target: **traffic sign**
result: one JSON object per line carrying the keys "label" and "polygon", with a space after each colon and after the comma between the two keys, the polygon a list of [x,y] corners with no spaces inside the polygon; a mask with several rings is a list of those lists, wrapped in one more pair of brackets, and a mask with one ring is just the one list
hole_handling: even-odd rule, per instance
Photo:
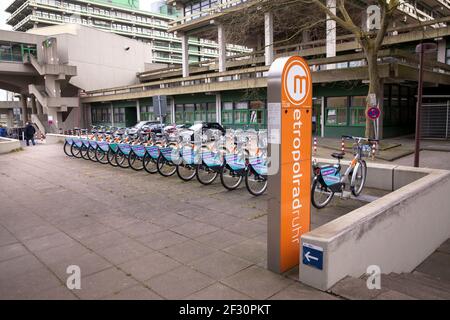
{"label": "traffic sign", "polygon": [[367,117],[372,120],[375,120],[379,118],[381,114],[381,110],[377,107],[372,107],[367,110]]}
{"label": "traffic sign", "polygon": [[320,270],[323,270],[323,248],[311,244],[305,243],[303,243],[302,250],[302,260],[304,265],[308,265],[312,267],[316,268]]}

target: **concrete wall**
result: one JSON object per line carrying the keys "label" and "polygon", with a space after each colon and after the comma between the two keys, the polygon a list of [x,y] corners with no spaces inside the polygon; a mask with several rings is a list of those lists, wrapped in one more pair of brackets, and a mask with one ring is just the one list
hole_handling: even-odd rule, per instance
{"label": "concrete wall", "polygon": [[388,166],[384,169],[378,165],[369,167],[368,185],[379,185],[381,180],[386,180],[386,186],[392,185],[395,191],[312,231],[302,236],[301,243],[307,243],[323,248],[323,271],[306,265],[301,262],[299,275],[302,282],[322,290],[327,290],[340,280],[347,276],[359,277],[365,273],[369,265],[376,265],[380,267],[382,273],[388,274],[392,272],[400,273],[412,271],[416,267],[442,243],[450,237],[450,200],[448,196],[450,188],[450,172],[441,170],[411,168],[398,166]]}
{"label": "concrete wall", "polygon": [[0,154],[3,154],[8,153],[14,150],[20,149],[21,147],[20,141],[15,139],[12,139],[0,137]]}
{"label": "concrete wall", "polygon": [[[85,90],[94,90],[121,86],[135,84],[137,81],[136,73],[145,71],[152,59],[152,55],[151,46],[142,42],[93,28],[76,24],[67,24],[63,25],[34,29],[27,31],[30,33],[57,37],[58,54],[60,59],[60,63],[65,63],[76,66],[78,75],[70,80],[71,84]],[[124,49],[129,47],[129,51]]]}

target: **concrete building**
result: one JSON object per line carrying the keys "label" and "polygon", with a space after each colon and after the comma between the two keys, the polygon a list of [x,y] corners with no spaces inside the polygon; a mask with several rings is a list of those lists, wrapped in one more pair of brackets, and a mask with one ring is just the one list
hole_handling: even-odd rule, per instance
{"label": "concrete building", "polygon": [[[189,52],[189,63],[195,63],[216,58],[218,54],[218,47],[216,42],[196,37],[191,37],[184,43],[180,37],[168,32],[169,24],[177,18],[178,12],[175,7],[167,6],[163,0],[136,0],[132,1],[124,0],[97,0],[93,1],[79,0],[9,0],[10,4],[6,10],[11,15],[6,22],[12,26],[14,31],[27,31],[31,29],[68,23],[76,23],[97,28],[147,43],[151,45],[152,63],[175,64],[182,64],[182,45],[186,43],[186,48]],[[228,54],[238,54],[249,50],[241,46],[231,45],[227,45]]]}
{"label": "concrete building", "polygon": [[[91,113],[80,107],[80,98],[85,90],[91,90],[136,84],[136,72],[144,72],[149,70],[153,67],[151,53],[146,43],[134,40],[97,29],[76,24],[67,24],[30,30],[26,33],[0,30],[0,88],[17,94],[21,96],[22,117],[25,121],[30,120],[37,123],[42,131],[49,132],[86,125],[91,122]],[[31,105],[31,115],[27,107]]]}
{"label": "concrete building", "polygon": [[[210,39],[219,43],[219,56],[212,64],[194,65],[189,62],[189,53],[184,44],[182,67],[141,73],[138,77],[140,84],[121,88],[88,92],[81,102],[91,105],[94,110],[106,102],[131,106],[137,103],[149,106],[141,113],[142,117],[153,118],[151,98],[156,95],[167,95],[171,104],[171,121],[191,123],[196,120],[218,121],[227,127],[247,127],[264,128],[267,124],[267,72],[273,60],[281,56],[300,55],[307,59],[313,70],[315,134],[323,136],[339,136],[343,134],[363,135],[365,127],[365,100],[368,90],[368,71],[364,56],[353,35],[336,27],[332,21],[325,22],[280,45],[280,40],[286,40],[286,34],[277,18],[280,14],[271,11],[270,0],[265,5],[253,0],[226,0],[218,1],[168,0],[168,4],[177,6],[182,16],[170,23],[169,31],[180,35],[185,43],[192,36]],[[441,103],[447,103],[450,83],[450,26],[450,0],[427,0],[423,1],[402,1],[389,28],[379,55],[379,71],[384,84],[384,94],[379,99],[384,112],[380,125],[380,136],[391,137],[414,132],[418,70],[418,58],[414,50],[421,41],[437,43],[437,51],[427,56],[425,70],[425,94],[432,100],[434,96],[441,96]],[[253,14],[251,30],[245,36],[245,46],[254,49],[251,53],[232,58],[226,54],[227,32],[230,22],[236,24],[243,11]],[[283,19],[298,19],[297,15],[301,10],[283,13]],[[359,0],[360,12],[366,12],[367,3]],[[447,119],[441,126],[448,126],[450,119],[447,112]],[[433,126],[434,122],[427,121],[424,126]],[[332,9],[334,0],[329,0],[328,4]],[[255,14],[261,18],[254,20]],[[430,109],[433,115],[436,109]]]}

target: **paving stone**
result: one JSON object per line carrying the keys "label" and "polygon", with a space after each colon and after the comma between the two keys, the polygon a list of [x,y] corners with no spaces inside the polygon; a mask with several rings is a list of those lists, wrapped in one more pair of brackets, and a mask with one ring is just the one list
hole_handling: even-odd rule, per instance
{"label": "paving stone", "polygon": [[160,274],[167,272],[176,268],[180,266],[181,264],[174,260],[170,258],[159,253],[151,253],[151,254],[132,260],[118,266],[122,270],[126,273],[131,275],[140,281],[144,281],[149,279]]}
{"label": "paving stone", "polygon": [[5,245],[14,243],[18,242],[16,238],[7,230],[4,228],[0,226],[0,246],[4,246]]}
{"label": "paving stone", "polygon": [[82,239],[79,241],[85,246],[95,251],[101,249],[119,245],[129,240],[129,238],[116,230],[112,230],[95,236]]}
{"label": "paving stone", "polygon": [[63,282],[67,281],[69,274],[67,274],[67,267],[74,265],[80,267],[81,276],[82,278],[101,271],[109,268],[113,266],[113,265],[100,256],[94,253],[89,252],[72,258],[60,261],[56,263],[49,264],[48,266]]}
{"label": "paving stone", "polygon": [[0,283],[4,281],[9,281],[14,278],[23,274],[29,273],[36,269],[44,267],[42,263],[31,254],[27,254],[19,257],[14,258],[4,261],[0,263]]}
{"label": "paving stone", "polygon": [[160,232],[164,230],[165,229],[161,227],[151,223],[143,222],[135,222],[137,223],[130,224],[118,229],[118,231],[129,236],[130,237],[135,238],[143,236],[149,234],[154,234]]}
{"label": "paving stone", "polygon": [[74,294],[65,286],[60,286],[56,287],[41,291],[35,295],[30,298],[30,300],[78,300],[78,297]]}
{"label": "paving stone", "polygon": [[23,245],[19,243],[13,243],[15,244],[11,244],[0,247],[0,262],[6,260],[13,258],[18,257],[25,255],[29,253]]}
{"label": "paving stone", "polygon": [[293,283],[293,281],[262,268],[255,266],[253,266],[243,270],[236,274],[221,281],[221,282],[230,287],[249,296],[254,299],[267,299]]}
{"label": "paving stone", "polygon": [[81,289],[73,292],[82,299],[98,299],[112,295],[118,293],[127,288],[134,286],[138,284],[135,280],[128,276],[123,272],[118,270],[114,267],[94,274],[90,276],[84,277],[81,280]]}
{"label": "paving stone", "polygon": [[228,225],[224,227],[224,229],[238,234],[247,237],[253,237],[263,233],[267,233],[267,227],[254,221],[250,221],[244,220],[232,225]]}
{"label": "paving stone", "polygon": [[191,220],[181,215],[174,213],[166,212],[168,213],[155,218],[151,218],[151,222],[155,224],[169,229],[190,222]]}
{"label": "paving stone", "polygon": [[119,245],[101,249],[97,250],[97,253],[101,255],[113,263],[117,265],[125,262],[153,252],[151,249],[133,240],[129,240]]}
{"label": "paving stone", "polygon": [[272,300],[338,300],[339,298],[330,294],[320,291],[297,282],[293,284],[277,293],[270,298]]}
{"label": "paving stone", "polygon": [[255,263],[259,263],[263,262],[266,258],[267,254],[267,244],[251,239],[238,243],[223,250],[229,253]]}
{"label": "paving stone", "polygon": [[187,263],[201,258],[213,253],[215,250],[207,246],[197,242],[193,241],[188,241],[163,249],[159,251],[169,256],[174,259],[183,263]]}
{"label": "paving stone", "polygon": [[219,280],[236,273],[252,265],[252,263],[250,262],[234,256],[223,252],[217,252],[212,254],[198,260],[194,261],[188,264],[195,269],[215,279]]}
{"label": "paving stone", "polygon": [[223,249],[244,241],[248,239],[247,238],[225,230],[220,230],[213,232],[196,238],[195,240],[208,245],[217,249]]}
{"label": "paving stone", "polygon": [[146,283],[151,289],[163,297],[169,299],[181,299],[214,283],[214,280],[205,275],[185,266],[182,266],[171,271],[148,280]]}
{"label": "paving stone", "polygon": [[162,300],[163,298],[152,291],[148,288],[145,287],[141,285],[137,285],[137,286],[132,287],[121,291],[112,295],[110,295],[102,299],[109,300]]}
{"label": "paving stone", "polygon": [[75,244],[76,242],[64,233],[59,232],[54,234],[44,236],[39,238],[35,238],[30,240],[24,241],[25,246],[32,251],[38,251],[48,249],[54,247],[66,245]]}
{"label": "paving stone", "polygon": [[143,236],[136,239],[136,240],[149,247],[155,250],[160,250],[189,240],[189,238],[168,230],[160,232]]}
{"label": "paving stone", "polygon": [[112,228],[117,229],[125,226],[139,221],[140,220],[130,217],[118,216],[111,213],[112,214],[102,214],[94,217],[96,220]]}
{"label": "paving stone", "polygon": [[94,236],[106,233],[112,231],[112,229],[111,228],[100,223],[95,223],[95,222],[87,226],[76,229],[68,231],[67,232],[68,234],[75,239],[80,240]]}
{"label": "paving stone", "polygon": [[438,251],[444,253],[450,254],[450,239],[446,240],[437,250]]}
{"label": "paving stone", "polygon": [[171,228],[171,230],[177,233],[192,239],[201,236],[218,230],[218,228],[204,223],[193,221],[194,222],[189,222],[180,226]]}
{"label": "paving stone", "polygon": [[187,300],[250,300],[250,297],[246,295],[224,285],[220,283],[216,283],[201,290],[185,298]]}
{"label": "paving stone", "polygon": [[44,224],[36,227],[28,228],[19,230],[14,233],[15,237],[20,240],[23,241],[29,240],[34,238],[38,238],[56,233],[60,232],[59,231],[58,229],[48,224]]}
{"label": "paving stone", "polygon": [[0,299],[29,299],[41,292],[54,287],[60,286],[61,282],[45,267],[41,267],[14,277],[6,278],[1,278],[0,295]]}
{"label": "paving stone", "polygon": [[40,260],[46,264],[54,264],[63,261],[69,261],[73,260],[82,255],[90,252],[90,250],[78,243],[66,245],[50,248],[45,250],[37,251],[35,254]]}

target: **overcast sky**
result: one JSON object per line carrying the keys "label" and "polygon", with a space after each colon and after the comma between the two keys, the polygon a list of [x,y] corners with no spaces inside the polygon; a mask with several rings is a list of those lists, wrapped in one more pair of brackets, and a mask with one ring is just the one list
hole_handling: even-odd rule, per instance
{"label": "overcast sky", "polygon": [[11,1],[7,0],[1,0],[0,3],[0,29],[6,29],[10,30],[12,26],[6,25],[6,19],[8,18],[9,14],[5,12],[6,7],[10,4]]}

